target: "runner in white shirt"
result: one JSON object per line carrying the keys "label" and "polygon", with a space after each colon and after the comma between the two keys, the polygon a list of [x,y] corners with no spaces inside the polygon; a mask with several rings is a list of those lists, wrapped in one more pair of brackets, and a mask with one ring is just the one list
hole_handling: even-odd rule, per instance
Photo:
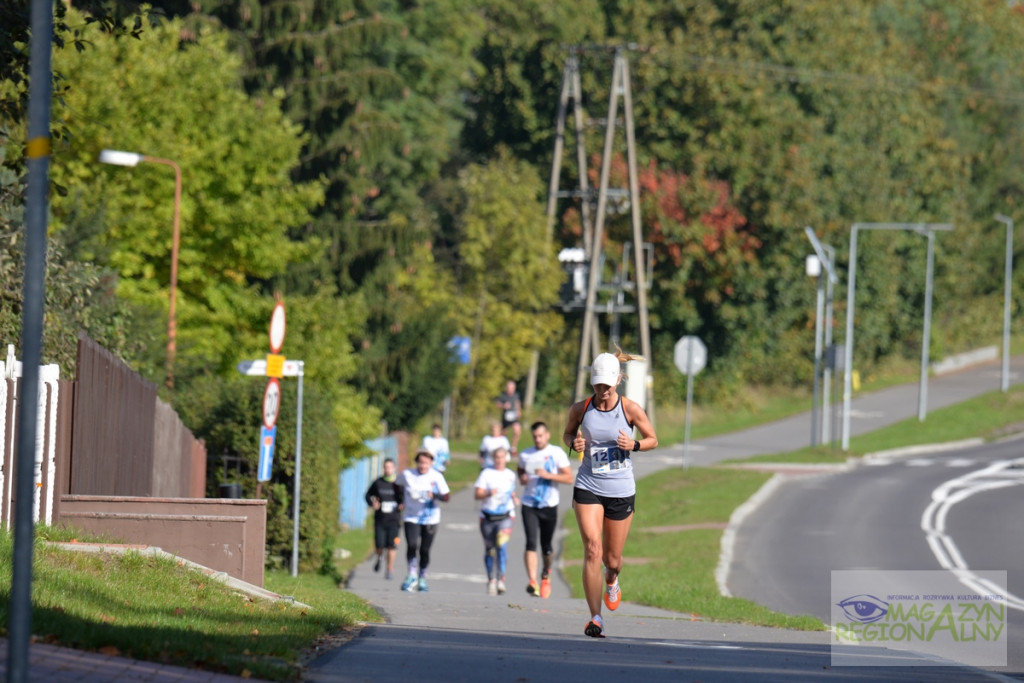
{"label": "runner in white shirt", "polygon": [[[566,445],[583,456],[573,490],[573,505],[583,544],[586,549],[582,579],[585,596],[592,617],[583,631],[589,637],[604,637],[604,625],[601,613],[602,595],[609,610],[615,610],[623,599],[618,579],[623,565],[622,555],[634,512],[635,486],[631,457],[634,453],[657,448],[658,438],[643,408],[637,403],[616,393],[623,376],[620,363],[633,358],[621,352],[617,354],[601,353],[594,359],[591,371],[592,396],[571,406],[563,436]],[[639,432],[640,440],[634,439],[633,429]]]}
{"label": "runner in white shirt", "polygon": [[505,579],[507,564],[507,545],[512,531],[516,504],[519,502],[515,492],[516,484],[516,473],[506,468],[508,452],[504,447],[499,447],[493,452],[494,467],[482,470],[474,484],[474,499],[482,501],[479,522],[485,550],[484,561],[488,576],[488,595],[504,594],[506,590]]}
{"label": "runner in white shirt", "polygon": [[400,479],[404,492],[403,520],[407,544],[408,575],[400,588],[404,591],[418,590],[424,592],[429,590],[426,580],[426,573],[430,559],[430,550],[441,518],[439,502],[448,502],[450,495],[450,489],[442,473],[432,467],[434,456],[429,451],[421,450],[415,455],[416,468],[404,470]]}
{"label": "runner in white shirt", "polygon": [[[519,455],[517,471],[520,483],[524,485],[522,500],[522,517],[526,540],[524,560],[528,575],[527,593],[547,599],[551,591],[550,574],[553,557],[553,539],[558,520],[558,507],[560,500],[558,484],[572,484],[574,480],[567,454],[561,447],[550,443],[550,433],[546,423],[538,421],[530,425],[534,446],[523,450]],[[538,537],[543,560],[540,584],[537,580],[538,559],[537,555]]]}
{"label": "runner in white shirt", "polygon": [[504,448],[510,452],[512,447],[507,437],[503,435],[501,425],[494,420],[489,425],[490,433],[483,437],[479,448],[481,469],[489,468],[494,466],[493,455],[494,451],[498,448]]}
{"label": "runner in white shirt", "polygon": [[448,440],[442,434],[442,426],[436,423],[432,427],[432,434],[423,436],[421,446],[421,450],[425,450],[431,452],[435,457],[433,467],[442,473],[446,471],[447,466],[450,459],[450,448]]}

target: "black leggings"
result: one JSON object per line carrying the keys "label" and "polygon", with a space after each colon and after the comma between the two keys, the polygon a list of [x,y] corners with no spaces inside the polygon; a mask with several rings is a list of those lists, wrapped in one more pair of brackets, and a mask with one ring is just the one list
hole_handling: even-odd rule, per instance
{"label": "black leggings", "polygon": [[526,550],[535,552],[537,548],[538,534],[542,555],[550,555],[553,551],[552,543],[557,524],[557,507],[535,508],[523,504],[521,510],[526,540]]}
{"label": "black leggings", "polygon": [[418,552],[419,558],[418,566],[421,576],[429,565],[430,557],[430,551],[438,525],[423,525],[407,521],[403,523],[407,544],[407,559],[411,564],[416,558]]}

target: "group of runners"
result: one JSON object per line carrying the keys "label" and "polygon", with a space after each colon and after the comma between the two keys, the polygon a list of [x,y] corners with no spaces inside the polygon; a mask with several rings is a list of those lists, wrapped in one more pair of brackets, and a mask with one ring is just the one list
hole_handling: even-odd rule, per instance
{"label": "group of runners", "polygon": [[[551,442],[551,433],[545,422],[534,422],[530,428],[533,446],[517,452],[521,406],[514,382],[509,382],[504,393],[496,401],[502,409],[502,424],[493,423],[491,433],[481,442],[481,471],[473,486],[474,498],[480,502],[479,524],[483,540],[488,595],[506,593],[507,546],[519,508],[526,539],[524,561],[528,576],[527,593],[542,598],[550,597],[554,534],[558,525],[559,484],[573,484],[573,508],[584,548],[583,586],[590,617],[583,630],[588,637],[605,637],[602,604],[610,610],[617,609],[623,596],[618,580],[622,567],[622,556],[634,512],[635,490],[631,453],[655,449],[659,441],[642,406],[618,393],[623,363],[632,358],[622,352],[598,354],[591,367],[592,396],[571,406],[562,435],[563,445],[582,456],[575,476],[565,449]],[[385,461],[384,475],[371,484],[365,498],[375,511],[376,572],[386,560],[386,578],[393,575],[399,520],[404,527],[408,573],[401,586],[406,591],[429,591],[426,579],[432,545],[440,519],[439,503],[449,500],[450,491],[442,470],[450,455],[439,425],[434,425],[432,437],[426,437],[415,457],[415,466],[396,476],[394,461]]]}

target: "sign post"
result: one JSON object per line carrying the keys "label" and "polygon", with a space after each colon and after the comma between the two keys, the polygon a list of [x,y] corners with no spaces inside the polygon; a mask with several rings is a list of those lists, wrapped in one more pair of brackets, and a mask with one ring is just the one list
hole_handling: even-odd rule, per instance
{"label": "sign post", "polygon": [[674,363],[680,371],[687,376],[687,390],[683,458],[683,466],[686,467],[688,462],[693,384],[693,378],[705,367],[707,359],[707,348],[699,338],[694,336],[684,336],[679,339],[674,348]]}
{"label": "sign post", "polygon": [[262,421],[259,445],[259,463],[257,477],[257,496],[259,496],[261,482],[270,480],[277,420],[281,400],[280,377],[298,377],[294,486],[293,501],[293,533],[291,567],[291,576],[297,576],[299,531],[299,516],[301,496],[301,468],[304,360],[289,360],[280,354],[286,332],[284,303],[278,300],[273,310],[269,330],[270,353],[263,359],[240,361],[236,367],[242,375],[268,377],[262,408]]}

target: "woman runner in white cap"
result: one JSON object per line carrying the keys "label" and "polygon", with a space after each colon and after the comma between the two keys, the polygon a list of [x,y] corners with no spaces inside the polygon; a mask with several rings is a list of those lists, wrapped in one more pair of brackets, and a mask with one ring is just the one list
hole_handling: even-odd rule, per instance
{"label": "woman runner in white cap", "polygon": [[[657,436],[643,408],[635,402],[618,394],[617,388],[622,378],[620,363],[633,358],[620,350],[619,354],[603,353],[595,358],[591,367],[592,396],[571,406],[563,436],[564,445],[583,455],[573,490],[573,505],[584,548],[583,589],[592,616],[583,632],[590,637],[604,637],[604,625],[601,610],[602,597],[609,610],[616,610],[622,600],[618,579],[622,566],[622,555],[632,520],[636,490],[630,453],[657,448]],[[642,438],[634,441],[633,428],[638,430]]]}

